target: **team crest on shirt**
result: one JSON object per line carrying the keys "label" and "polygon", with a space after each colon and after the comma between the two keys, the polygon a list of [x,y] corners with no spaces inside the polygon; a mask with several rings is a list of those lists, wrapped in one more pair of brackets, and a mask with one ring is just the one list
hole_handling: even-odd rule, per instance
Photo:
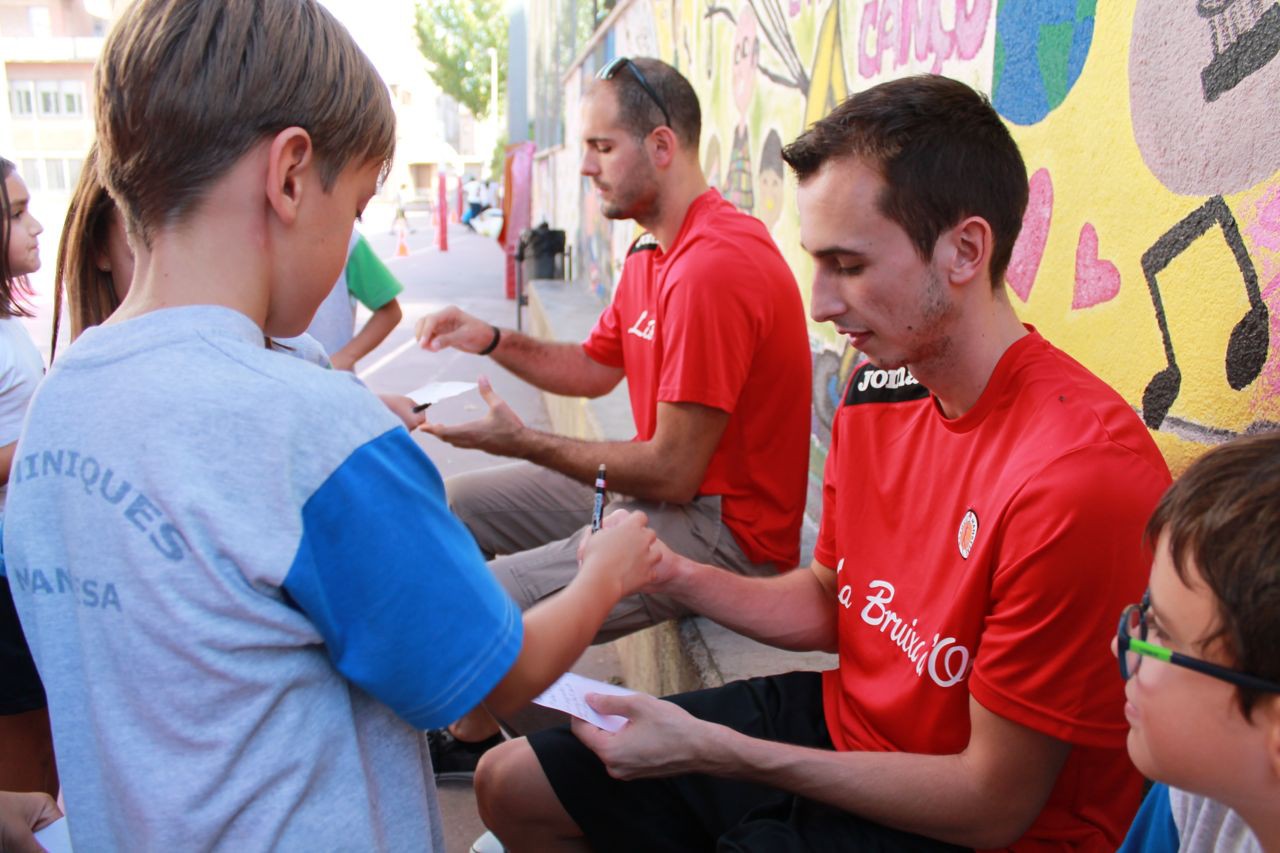
{"label": "team crest on shirt", "polygon": [[957,540],[959,551],[962,557],[967,560],[977,537],[979,526],[978,518],[973,509],[969,509],[963,517],[958,531]]}

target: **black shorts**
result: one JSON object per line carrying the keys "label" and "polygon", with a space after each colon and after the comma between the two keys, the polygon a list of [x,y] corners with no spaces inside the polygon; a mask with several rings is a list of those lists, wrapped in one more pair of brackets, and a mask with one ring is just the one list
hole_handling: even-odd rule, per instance
{"label": "black shorts", "polygon": [[21,627],[11,595],[7,578],[0,577],[0,716],[14,715],[46,707],[45,693]]}
{"label": "black shorts", "polygon": [[[878,825],[848,812],[763,785],[696,774],[669,778],[624,782],[610,778],[598,758],[565,727],[535,733],[527,738],[562,805],[584,833],[591,848],[602,851],[880,851],[955,851],[965,849]],[[737,681],[721,687],[673,696],[669,699],[701,719],[717,722],[753,737],[821,749],[833,750],[823,715],[821,675],[802,672]]]}

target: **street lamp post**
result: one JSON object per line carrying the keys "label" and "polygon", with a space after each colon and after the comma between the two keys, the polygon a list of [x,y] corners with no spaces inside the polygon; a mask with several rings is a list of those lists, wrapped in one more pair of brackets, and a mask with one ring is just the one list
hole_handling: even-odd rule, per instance
{"label": "street lamp post", "polygon": [[496,47],[489,47],[487,51],[490,62],[490,87],[489,110],[490,148],[491,153],[496,146],[498,139],[498,119],[497,114],[498,90],[497,53]]}

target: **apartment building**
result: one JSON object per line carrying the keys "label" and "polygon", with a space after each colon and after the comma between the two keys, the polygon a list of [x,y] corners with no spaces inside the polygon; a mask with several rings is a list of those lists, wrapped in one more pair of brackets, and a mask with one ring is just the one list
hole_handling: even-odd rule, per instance
{"label": "apartment building", "polygon": [[0,154],[15,162],[34,196],[39,195],[41,210],[61,209],[76,181],[93,137],[91,90],[93,69],[117,0],[0,0],[0,86],[7,94],[0,102]]}

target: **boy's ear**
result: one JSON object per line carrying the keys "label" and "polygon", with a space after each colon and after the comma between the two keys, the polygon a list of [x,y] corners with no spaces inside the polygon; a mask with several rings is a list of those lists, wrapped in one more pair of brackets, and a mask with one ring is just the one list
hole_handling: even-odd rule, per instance
{"label": "boy's ear", "polygon": [[1259,721],[1264,725],[1266,737],[1265,744],[1267,761],[1271,769],[1273,782],[1280,783],[1280,695],[1268,697],[1255,705],[1254,715],[1255,720],[1261,717]]}
{"label": "boy's ear", "polygon": [[268,151],[266,195],[268,202],[278,217],[288,226],[296,220],[304,188],[303,178],[314,165],[314,150],[308,131],[299,127],[290,127],[277,133],[271,141]]}

